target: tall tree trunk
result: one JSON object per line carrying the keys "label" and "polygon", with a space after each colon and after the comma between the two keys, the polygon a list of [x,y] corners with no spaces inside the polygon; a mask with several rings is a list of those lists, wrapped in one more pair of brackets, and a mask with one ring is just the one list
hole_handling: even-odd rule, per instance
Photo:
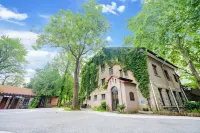
{"label": "tall tree trunk", "polygon": [[79,83],[79,70],[80,72],[79,68],[80,62],[80,58],[77,58],[76,60],[76,64],[74,74],[74,86],[73,101],[73,109],[79,109],[78,102],[78,97]]}
{"label": "tall tree trunk", "polygon": [[190,70],[195,78],[199,89],[200,89],[200,76],[195,67],[189,56],[187,55],[189,55],[186,51],[188,50],[185,50],[185,48],[183,46],[182,44],[181,46],[181,38],[183,40],[182,43],[183,41],[184,43],[184,38],[177,37],[177,44],[183,56],[187,62],[189,66]]}
{"label": "tall tree trunk", "polygon": [[184,57],[186,60],[192,73],[194,76],[197,82],[198,87],[200,90],[200,77],[193,63],[190,59],[189,57],[185,56]]}

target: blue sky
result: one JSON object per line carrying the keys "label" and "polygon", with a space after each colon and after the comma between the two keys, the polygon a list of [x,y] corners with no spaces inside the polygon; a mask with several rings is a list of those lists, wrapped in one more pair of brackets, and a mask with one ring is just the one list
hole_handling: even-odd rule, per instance
{"label": "blue sky", "polygon": [[[67,10],[69,9],[74,12],[78,10],[81,11],[81,5],[88,0],[17,0],[19,1],[13,0],[0,0],[0,35],[7,35],[13,38],[20,38],[28,51],[27,59],[29,63],[26,67],[27,73],[26,78],[26,82],[34,75],[35,69],[44,67],[47,62],[53,59],[53,58],[57,53],[57,49],[42,49],[38,51],[34,51],[31,46],[34,44],[38,34],[30,31],[32,24],[38,29],[48,24],[49,20],[49,16],[57,13],[59,9]],[[98,4],[102,4],[103,8],[102,13],[109,21],[111,28],[108,32],[105,38],[109,41],[109,46],[123,46],[123,38],[131,33],[126,27],[128,18],[136,16],[141,9],[141,0],[98,0]]]}

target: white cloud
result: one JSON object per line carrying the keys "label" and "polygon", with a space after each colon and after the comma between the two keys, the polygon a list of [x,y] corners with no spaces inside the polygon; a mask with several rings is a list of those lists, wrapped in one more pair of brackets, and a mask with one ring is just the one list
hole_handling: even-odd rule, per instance
{"label": "white cloud", "polygon": [[36,51],[34,50],[28,50],[28,53],[26,57],[26,60],[30,62],[29,63],[27,67],[28,68],[34,69],[41,68],[45,65],[46,65],[46,63],[50,61],[54,58],[57,53],[58,52],[53,52],[41,50]]}
{"label": "white cloud", "polygon": [[38,34],[34,33],[35,32],[23,31],[7,30],[0,30],[0,36],[5,35],[10,37],[11,38],[19,38],[24,45],[27,49],[31,49],[33,44],[35,44],[35,43],[37,39]]}
{"label": "white cloud", "polygon": [[[17,21],[9,20],[3,20],[4,21],[15,24],[20,26],[24,26],[25,24],[25,23]],[[1,20],[3,19],[0,19]]]}
{"label": "white cloud", "polygon": [[130,0],[133,2],[137,2],[137,0]]}
{"label": "white cloud", "polygon": [[2,5],[0,3],[0,20],[1,20],[12,23],[20,25],[24,25],[18,21],[24,20],[28,18],[28,15],[25,13],[18,13],[16,9],[12,11],[13,10],[8,9]]}
{"label": "white cloud", "polygon": [[124,2],[127,0],[120,0],[118,1]]}
{"label": "white cloud", "polygon": [[35,73],[36,73],[36,71],[32,69],[26,69],[26,73],[24,77],[25,81],[25,83],[26,83],[30,82],[30,78],[33,78]]}
{"label": "white cloud", "polygon": [[[125,8],[125,7],[126,6],[122,5],[117,8],[117,6],[116,2],[111,2],[111,5],[107,4],[108,5],[101,4],[102,8],[103,6],[102,11],[104,13],[111,13],[117,15],[118,15],[116,11],[120,12],[120,13],[124,12]],[[124,1],[125,3],[125,0],[121,0]]]}
{"label": "white cloud", "polygon": [[112,38],[109,36],[107,36],[106,40],[108,41],[112,41]]}
{"label": "white cloud", "polygon": [[108,5],[101,4],[102,8],[103,6],[102,12],[104,13],[108,13],[117,14],[115,11],[117,7],[116,3],[115,2],[111,2],[111,5],[106,4]]}
{"label": "white cloud", "polygon": [[50,17],[50,15],[44,14],[40,14],[39,12],[38,16],[45,19],[49,19]]}
{"label": "white cloud", "polygon": [[117,8],[117,9],[120,13],[124,12],[125,8],[125,7],[126,6],[122,5]]}
{"label": "white cloud", "polygon": [[51,61],[57,54],[57,52],[52,52],[41,50],[36,51],[34,50],[28,50],[28,55],[27,53],[26,59],[28,62],[28,63],[26,67],[27,68],[26,71],[27,72],[25,76],[25,81],[26,83],[30,81],[30,77],[31,78],[33,77],[35,73],[35,69],[42,68],[47,64],[47,62]]}

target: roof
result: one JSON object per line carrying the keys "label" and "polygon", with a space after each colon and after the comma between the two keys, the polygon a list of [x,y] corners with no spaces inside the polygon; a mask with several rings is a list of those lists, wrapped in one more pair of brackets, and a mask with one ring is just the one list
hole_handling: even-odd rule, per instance
{"label": "roof", "polygon": [[[140,49],[146,51],[151,54],[155,56],[159,59],[167,63],[176,68],[179,68],[173,64],[165,59],[159,56],[157,56],[159,55],[150,50],[146,48],[142,47],[138,47],[138,49]],[[130,50],[133,48],[131,47],[105,47],[102,49],[111,49],[109,50],[115,49],[119,50],[120,49],[125,49]]]}
{"label": "roof", "polygon": [[106,81],[109,82],[112,78],[113,77],[114,77],[124,82],[125,84],[125,82],[128,83],[137,84],[132,82],[133,80],[126,78],[113,75],[111,75],[109,79]]}
{"label": "roof", "polygon": [[176,68],[179,68],[173,64],[165,59],[159,56],[155,53],[145,48],[141,48],[144,49],[146,49],[148,53],[150,53],[158,58],[163,61],[171,65]]}
{"label": "roof", "polygon": [[0,94],[15,95],[22,95],[31,96],[35,96],[35,95],[32,91],[31,89],[25,88],[19,88],[14,86],[10,86],[0,85]]}

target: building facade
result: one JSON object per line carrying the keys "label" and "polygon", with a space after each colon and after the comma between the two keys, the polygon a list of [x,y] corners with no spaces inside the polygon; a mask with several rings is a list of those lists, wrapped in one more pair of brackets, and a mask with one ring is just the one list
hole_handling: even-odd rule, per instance
{"label": "building facade", "polygon": [[[147,50],[147,64],[150,83],[149,82],[150,102],[150,107],[147,100],[147,99],[143,97],[139,88],[138,89],[138,84],[134,76],[133,72],[129,71],[124,71],[120,65],[115,65],[111,67],[107,64],[103,65],[104,66],[99,66],[98,76],[98,88],[96,88],[84,102],[86,104],[92,107],[96,107],[100,105],[102,101],[106,101],[106,102],[109,107],[111,111],[115,111],[117,109],[117,105],[121,104],[125,104],[126,108],[125,109],[126,112],[132,112],[142,110],[145,108],[150,108],[155,111],[167,110],[172,111],[182,111],[184,103],[187,99],[187,98],[181,87],[181,84],[179,80],[179,76],[176,73],[177,67],[169,62],[162,58],[157,56],[156,54],[151,51]],[[107,81],[107,86],[104,85]]]}
{"label": "building facade", "polygon": [[[0,109],[25,109],[30,107],[31,102],[36,95],[37,94],[33,93],[31,89],[25,88],[20,88],[12,86],[10,86],[0,85]],[[40,101],[38,105],[39,108],[48,107],[50,107],[57,106],[58,100],[58,96],[41,96]]]}
{"label": "building facade", "polygon": [[28,108],[31,102],[35,96],[35,95],[32,91],[31,89],[23,88],[19,88],[12,86],[10,86],[0,85],[0,109],[21,109]]}

